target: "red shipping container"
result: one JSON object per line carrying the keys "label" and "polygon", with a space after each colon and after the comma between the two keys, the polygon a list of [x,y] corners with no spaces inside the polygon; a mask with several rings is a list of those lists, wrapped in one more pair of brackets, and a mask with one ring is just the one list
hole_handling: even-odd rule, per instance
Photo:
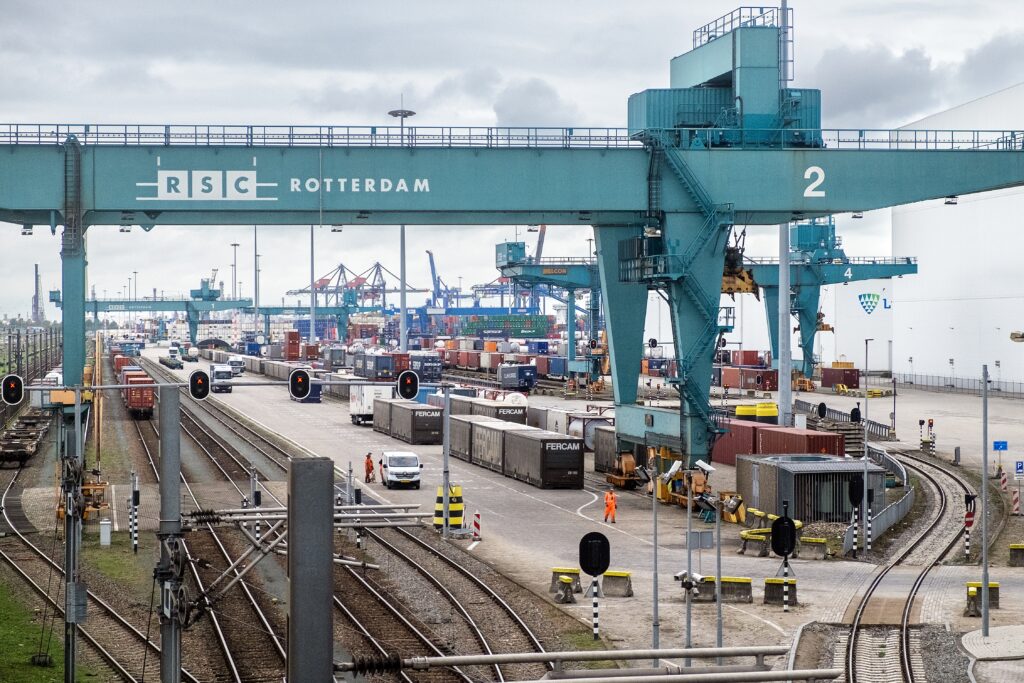
{"label": "red shipping container", "polygon": [[[740,387],[745,390],[778,391],[778,371],[760,368],[740,368]],[[757,382],[760,377],[761,383]]]}
{"label": "red shipping container", "polygon": [[824,388],[831,388],[836,384],[843,384],[852,389],[859,388],[859,370],[855,369],[839,368],[822,368],[822,375],[821,386]]}
{"label": "red shipping container", "polygon": [[409,353],[391,353],[389,354],[393,359],[393,372],[396,374],[410,369],[410,365]]}
{"label": "red shipping container", "polygon": [[757,423],[738,420],[725,420],[725,427],[729,432],[718,437],[715,442],[712,454],[712,463],[718,464],[735,465],[737,455],[751,455],[757,453],[757,432],[762,425]]}
{"label": "red shipping container", "polygon": [[723,367],[722,369],[721,382],[722,386],[734,389],[740,388],[741,379],[740,374],[740,369],[733,367]]}
{"label": "red shipping container", "polygon": [[766,425],[759,428],[757,432],[757,452],[764,455],[777,454],[828,454],[838,456],[844,456],[844,440],[841,434],[803,429],[780,427]]}
{"label": "red shipping container", "polygon": [[519,354],[515,355],[515,362],[522,364],[530,364],[532,356],[528,354]]}
{"label": "red shipping container", "polygon": [[[151,416],[154,408],[154,389],[150,387],[129,387],[123,390],[126,407],[131,414],[143,417]],[[152,384],[152,380],[147,376],[136,373],[130,373],[127,379],[127,385],[144,384]]]}
{"label": "red shipping container", "polygon": [[460,350],[460,359],[462,353],[466,353],[466,361],[463,367],[472,370],[480,370],[480,351],[469,351],[461,352]]}
{"label": "red shipping container", "polygon": [[286,330],[286,342],[289,344],[293,343],[298,344],[300,340],[299,331],[297,330]]}
{"label": "red shipping container", "polygon": [[538,376],[545,376],[548,374],[550,362],[548,356],[544,355],[538,355],[536,358],[536,371]]}
{"label": "red shipping container", "polygon": [[319,346],[316,344],[309,344],[303,346],[303,357],[308,360],[313,360],[319,358]]}

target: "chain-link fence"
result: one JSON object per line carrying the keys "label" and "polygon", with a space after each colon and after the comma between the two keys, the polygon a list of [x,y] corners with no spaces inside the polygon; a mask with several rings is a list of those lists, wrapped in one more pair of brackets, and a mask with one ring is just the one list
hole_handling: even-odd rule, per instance
{"label": "chain-link fence", "polygon": [[[21,376],[27,385],[40,378],[61,363],[62,338],[60,329],[20,329],[10,330],[7,334],[6,344],[0,354],[0,375],[17,374]],[[5,427],[17,414],[21,407],[0,404],[0,427]]]}
{"label": "chain-link fence", "polygon": [[[982,381],[980,377],[963,377],[901,373],[894,373],[894,377],[897,387],[912,388],[925,391],[981,395]],[[989,394],[1012,398],[1024,398],[1024,383],[1003,381],[997,378],[993,378],[990,373],[989,388]],[[868,379],[871,385],[892,386],[893,378],[872,378]]]}

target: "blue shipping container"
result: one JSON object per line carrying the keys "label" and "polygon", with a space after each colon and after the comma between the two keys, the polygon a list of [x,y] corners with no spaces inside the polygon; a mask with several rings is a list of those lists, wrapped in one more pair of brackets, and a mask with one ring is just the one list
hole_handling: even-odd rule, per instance
{"label": "blue shipping container", "polygon": [[549,351],[549,341],[536,341],[532,340],[527,342],[528,352],[532,354],[539,354],[546,355]]}
{"label": "blue shipping container", "polygon": [[245,354],[251,356],[258,357],[261,355],[260,346],[258,343],[252,342],[246,342],[245,347]]}
{"label": "blue shipping container", "polygon": [[567,359],[563,356],[552,356],[549,361],[548,377],[567,377]]}

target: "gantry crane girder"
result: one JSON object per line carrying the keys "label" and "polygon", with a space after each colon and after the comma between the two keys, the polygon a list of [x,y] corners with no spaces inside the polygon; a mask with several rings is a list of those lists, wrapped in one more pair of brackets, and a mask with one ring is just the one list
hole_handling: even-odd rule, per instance
{"label": "gantry crane girder", "polygon": [[600,279],[596,260],[579,257],[527,257],[525,242],[505,242],[496,245],[496,266],[502,276],[514,282],[530,287],[541,285],[557,287],[566,290],[566,326],[569,336],[567,359],[571,370],[575,364],[576,354],[575,331],[576,309],[575,294],[577,290],[589,290],[590,296],[587,312],[590,323],[590,338],[596,338],[600,307]]}
{"label": "gantry crane girder", "polygon": [[[733,224],[776,224],[839,213],[861,211],[1024,184],[1024,133],[1008,131],[821,130],[818,91],[785,88],[778,46],[787,42],[777,25],[721,24],[710,42],[695,35],[694,49],[672,60],[670,87],[631,96],[628,129],[488,129],[344,127],[0,125],[0,220],[21,224],[63,225],[62,244],[66,383],[80,384],[84,359],[86,231],[92,225],[300,225],[318,222],[375,225],[593,225],[604,301],[620,437],[672,448],[691,461],[706,458],[719,425],[708,399],[726,240]],[[671,411],[635,405],[649,287],[664,291],[671,310],[682,409]]]}
{"label": "gantry crane girder", "polygon": [[[812,378],[814,371],[814,356],[813,352],[818,326],[818,316],[821,286],[879,279],[888,279],[917,273],[916,260],[909,257],[862,257],[848,262],[824,264],[791,262],[791,311],[797,319],[803,356],[800,369],[805,377]],[[774,367],[778,368],[779,328],[779,290],[778,286],[779,266],[777,261],[773,264],[758,262],[751,265],[755,279],[764,291],[763,299],[769,325],[769,333]]]}
{"label": "gantry crane girder", "polygon": [[[912,257],[849,257],[842,248],[840,239],[836,235],[833,216],[797,223],[791,227],[790,274],[791,310],[798,322],[803,357],[800,368],[805,377],[812,378],[814,370],[814,345],[817,332],[820,291],[822,286],[878,279],[889,279],[917,273],[917,260]],[[763,290],[774,367],[778,367],[779,331],[779,260],[775,258],[748,258],[743,266],[752,270],[754,279]]]}
{"label": "gantry crane girder", "polygon": [[[343,305],[341,306],[315,306],[315,316],[333,317],[336,321],[339,335],[343,340],[347,329],[349,316],[360,313],[377,313],[385,310],[380,306],[369,306]],[[246,315],[257,315],[263,317],[264,329],[263,333],[269,340],[271,328],[270,317],[276,315],[287,315],[296,316],[309,315],[310,307],[266,306],[253,307],[251,301],[248,306],[241,311]]]}
{"label": "gantry crane girder", "polygon": [[212,300],[196,299],[164,299],[116,300],[90,299],[85,302],[85,311],[92,312],[98,323],[98,313],[127,313],[146,312],[150,313],[171,312],[184,312],[189,331],[189,339],[193,344],[197,343],[198,328],[202,313],[244,309],[253,305],[252,299],[216,299]]}

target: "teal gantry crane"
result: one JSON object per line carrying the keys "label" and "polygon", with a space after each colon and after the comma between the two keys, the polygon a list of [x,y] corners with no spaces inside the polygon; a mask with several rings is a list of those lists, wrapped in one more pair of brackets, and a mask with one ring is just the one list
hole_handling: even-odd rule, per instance
{"label": "teal gantry crane", "polygon": [[[798,323],[803,358],[800,368],[805,378],[812,379],[814,370],[814,345],[819,326],[819,304],[821,286],[876,279],[888,279],[917,273],[917,263],[914,257],[848,257],[842,247],[841,238],[836,236],[834,218],[830,216],[797,223],[790,228],[790,270],[791,310]],[[752,271],[755,282],[764,290],[764,301],[769,327],[773,367],[778,367],[779,332],[779,258],[751,258],[747,257],[745,265]]]}
{"label": "teal gantry crane", "polygon": [[[61,226],[64,383],[82,387],[86,345],[86,232],[94,226],[196,225],[211,239],[220,226],[337,224],[388,225],[590,225],[594,229],[616,404],[616,428],[619,439],[665,450],[689,468],[708,456],[723,426],[709,402],[714,347],[719,336],[719,305],[728,238],[734,224],[787,226],[790,222],[1024,185],[1024,131],[821,129],[821,91],[791,87],[791,12],[772,7],[742,7],[694,31],[691,49],[671,60],[668,87],[644,90],[629,97],[627,128],[493,128],[352,126],[0,124],[0,220],[23,226]],[[678,409],[636,404],[649,288],[663,295],[671,312],[677,373],[669,380],[681,396]],[[181,576],[170,559],[181,530],[167,521],[157,573],[165,614],[183,614]],[[82,486],[82,454],[75,448],[62,449],[62,499],[77,500]],[[72,505],[64,516],[68,575],[78,573],[76,544],[81,535],[81,510]],[[171,618],[161,625],[165,664],[180,656],[180,623]],[[76,629],[71,615],[65,629],[65,653],[73,672]],[[72,430],[82,411],[67,409],[63,423]]]}
{"label": "teal gantry crane", "polygon": [[[96,225],[298,225],[314,223],[381,225],[592,225],[595,235],[620,438],[668,448],[689,462],[706,458],[720,424],[708,401],[713,350],[719,331],[719,298],[728,236],[734,224],[769,225],[1024,185],[1024,133],[1019,131],[825,130],[821,128],[821,91],[791,87],[789,13],[768,7],[738,9],[694,31],[690,49],[671,60],[668,87],[641,91],[629,97],[627,128],[566,128],[481,129],[320,126],[230,126],[9,124],[0,126],[0,220],[25,225],[61,226],[65,381],[80,384],[85,351],[86,231]],[[681,398],[681,410],[635,405],[649,288],[663,293],[672,317],[678,374],[671,379]]]}
{"label": "teal gantry crane", "polygon": [[[94,319],[98,324],[100,313],[138,313],[181,312],[185,313],[190,342],[197,344],[198,329],[203,313],[243,309],[253,306],[252,300],[247,298],[233,299],[220,299],[222,292],[211,279],[202,278],[199,289],[190,290],[190,299],[147,298],[137,299],[89,299],[85,301],[85,311],[93,313]],[[49,299],[62,309],[65,303],[59,290],[51,290]]]}

